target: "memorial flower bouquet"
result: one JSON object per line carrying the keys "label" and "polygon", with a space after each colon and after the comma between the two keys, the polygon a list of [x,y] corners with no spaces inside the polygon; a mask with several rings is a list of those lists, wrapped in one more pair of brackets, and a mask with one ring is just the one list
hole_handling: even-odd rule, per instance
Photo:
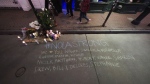
{"label": "memorial flower bouquet", "polygon": [[[42,8],[42,11],[41,12],[37,13],[38,18],[39,17],[39,20],[37,21],[36,19],[36,20],[30,23],[29,24],[30,27],[35,28],[36,30],[39,30],[41,28],[45,30],[50,30],[51,28],[55,26],[55,20],[54,20],[54,17],[53,14],[50,13],[50,11],[47,10],[46,8]],[[38,21],[39,21],[39,22]]]}
{"label": "memorial flower bouquet", "polygon": [[30,23],[29,22],[29,26],[32,28],[26,28],[26,32],[28,36],[32,34],[37,33],[38,29],[39,30],[41,26],[41,24],[38,24],[40,23],[36,20],[34,21]]}
{"label": "memorial flower bouquet", "polygon": [[29,26],[36,29],[36,30],[40,29],[41,25],[41,23],[40,25],[36,19],[35,21],[34,21],[30,23],[29,22]]}
{"label": "memorial flower bouquet", "polygon": [[35,32],[32,30],[39,31],[37,32],[41,35],[45,35],[46,34],[46,30],[48,30],[52,29],[55,25],[56,27],[55,23],[54,16],[52,11],[45,9],[47,8],[42,8],[42,11],[37,13],[36,16],[37,14],[38,20],[32,21],[34,22],[29,23],[30,28],[31,27],[29,31],[28,30],[29,34]]}

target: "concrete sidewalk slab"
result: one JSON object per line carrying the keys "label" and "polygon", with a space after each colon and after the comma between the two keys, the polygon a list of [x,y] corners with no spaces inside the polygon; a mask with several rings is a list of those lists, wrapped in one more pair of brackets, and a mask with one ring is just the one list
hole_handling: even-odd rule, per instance
{"label": "concrete sidewalk slab", "polygon": [[[150,30],[150,27],[146,25],[149,24],[150,20],[149,21],[150,16],[150,15],[149,15],[142,20],[141,24],[137,25],[135,25],[131,24],[131,21],[137,17],[141,12],[139,12],[136,14],[121,14],[113,12],[112,13],[110,17],[105,25],[107,27],[101,27],[101,26],[105,20],[108,14],[108,12],[102,13],[87,13],[88,18],[93,19],[87,24],[77,24],[78,20],[76,20],[79,16],[79,11],[74,11],[74,18],[68,18],[70,17],[64,14],[66,14],[66,10],[62,10],[64,11],[57,16],[55,18],[58,25],[54,28],[53,29],[53,30],[66,31],[70,31],[68,30],[75,31],[77,33],[76,31],[81,30],[86,32],[87,30],[89,31],[93,31],[97,30],[101,31],[105,30],[110,31],[108,30],[112,31],[119,30],[123,31],[130,30],[128,31],[144,30]],[[32,10],[31,10],[27,12],[20,10],[0,10],[0,19],[1,17],[0,24],[0,34],[15,34],[16,32],[16,30],[20,30],[23,27],[29,27],[29,23],[35,20],[36,20],[36,18]],[[86,20],[84,19],[81,20],[84,22],[86,22]],[[17,33],[18,35],[18,32]]]}
{"label": "concrete sidewalk slab", "polygon": [[[94,68],[91,67],[93,66],[86,67],[87,64],[83,62],[79,62],[77,61],[78,57],[83,57],[84,54],[87,58],[88,57],[92,56],[88,53],[90,52],[84,53],[76,53],[79,52],[78,46],[76,49],[77,44],[74,44],[74,46],[72,49],[73,42],[79,42],[79,44],[82,44],[82,48],[88,49],[88,46],[83,46],[82,41],[85,42],[86,40],[85,35],[64,35],[66,36],[62,36],[60,40],[49,43],[48,44],[42,43],[38,45],[34,43],[28,44],[28,46],[23,45],[17,37],[18,36],[1,36],[0,38],[4,38],[1,40],[3,40],[1,48],[2,48],[1,53],[1,62],[2,64],[0,72],[1,72],[0,77],[1,75],[0,83],[5,84],[11,83],[20,84],[27,84],[25,83],[34,84],[46,84],[50,83],[57,84],[61,83],[64,84],[77,84],[75,83],[82,84],[84,83],[89,84],[98,84],[97,79]],[[21,73],[22,74],[22,70],[17,72],[17,70],[21,68],[26,72],[22,75],[20,76]],[[15,40],[11,40],[11,44],[7,39],[13,39]],[[17,78],[16,76],[16,72],[17,76],[19,75]],[[81,40],[81,42],[79,41],[77,40]],[[87,62],[90,63],[91,61]]]}
{"label": "concrete sidewalk slab", "polygon": [[149,84],[150,82],[149,77],[150,79],[150,72],[149,74],[150,68],[149,62],[150,58],[149,56],[150,44],[150,34],[98,34],[100,35],[92,34],[68,34],[66,35],[62,35],[61,39],[51,42],[47,43],[40,43],[39,45],[35,43],[30,43],[26,46],[18,39],[16,35],[0,35],[1,42],[0,49],[0,83],[3,84],[11,84],[9,83],[16,84],[50,84],[48,83],[57,84],[96,84],[117,84],[115,83],[124,84]]}
{"label": "concrete sidewalk slab", "polygon": [[[95,64],[97,73],[99,78],[100,84],[117,84],[115,83],[122,84],[140,84],[141,82],[147,84],[150,82],[148,79],[149,76],[150,78],[150,73],[146,71],[149,70],[150,69],[149,66],[148,60],[146,61],[145,59],[150,59],[148,54],[150,49],[148,48],[150,40],[149,41],[147,35],[142,35],[132,34],[122,35],[112,34],[110,35],[98,35],[98,39],[95,35],[87,35],[88,40],[93,40],[93,41],[97,40],[101,40],[102,42],[101,46],[92,46],[90,47],[91,53],[92,56]],[[100,66],[103,65],[105,66]],[[147,70],[146,69],[147,67]],[[139,80],[136,80],[137,79]]]}

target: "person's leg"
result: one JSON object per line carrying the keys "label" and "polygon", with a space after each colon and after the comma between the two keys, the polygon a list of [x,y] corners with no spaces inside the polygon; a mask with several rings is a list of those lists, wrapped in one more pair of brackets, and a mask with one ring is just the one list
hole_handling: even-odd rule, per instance
{"label": "person's leg", "polygon": [[83,12],[83,18],[85,18],[88,22],[89,20],[86,15],[86,12]]}
{"label": "person's leg", "polygon": [[75,20],[80,20],[81,9],[80,12],[79,17]]}
{"label": "person's leg", "polygon": [[87,14],[88,13],[84,12],[83,17],[87,20],[86,24],[87,23],[92,19],[90,19],[86,16]]}
{"label": "person's leg", "polygon": [[69,5],[70,17],[73,17],[73,12],[72,7],[72,3],[70,1]]}
{"label": "person's leg", "polygon": [[79,22],[76,23],[79,24],[83,22],[81,22],[83,13],[81,10],[80,13]]}
{"label": "person's leg", "polygon": [[143,20],[150,12],[150,8],[148,7],[146,7],[146,8],[136,19],[131,22],[132,24],[136,25],[140,24],[141,20]]}
{"label": "person's leg", "polygon": [[66,13],[68,16],[69,12],[69,4],[67,2],[66,5],[67,13]]}

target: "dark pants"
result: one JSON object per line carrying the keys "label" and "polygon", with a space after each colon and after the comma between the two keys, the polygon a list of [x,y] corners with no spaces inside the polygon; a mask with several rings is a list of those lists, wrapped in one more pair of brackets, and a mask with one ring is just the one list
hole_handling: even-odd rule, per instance
{"label": "dark pants", "polygon": [[131,22],[132,24],[136,25],[140,24],[141,20],[143,20],[150,12],[150,6],[147,6],[143,12],[134,20]]}
{"label": "dark pants", "polygon": [[81,23],[82,18],[85,18],[88,22],[89,20],[86,15],[86,12],[84,12],[80,11],[80,15],[79,19]]}
{"label": "dark pants", "polygon": [[70,2],[71,3],[67,3],[66,6],[67,10],[67,14],[71,13],[69,14],[72,16],[73,16],[72,3]]}

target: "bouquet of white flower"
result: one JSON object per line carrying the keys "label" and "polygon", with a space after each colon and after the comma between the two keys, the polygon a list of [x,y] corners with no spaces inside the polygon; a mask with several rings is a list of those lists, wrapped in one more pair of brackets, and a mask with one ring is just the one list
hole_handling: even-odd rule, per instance
{"label": "bouquet of white flower", "polygon": [[35,21],[34,21],[30,23],[29,22],[29,26],[36,29],[37,31],[41,26],[36,19]]}

